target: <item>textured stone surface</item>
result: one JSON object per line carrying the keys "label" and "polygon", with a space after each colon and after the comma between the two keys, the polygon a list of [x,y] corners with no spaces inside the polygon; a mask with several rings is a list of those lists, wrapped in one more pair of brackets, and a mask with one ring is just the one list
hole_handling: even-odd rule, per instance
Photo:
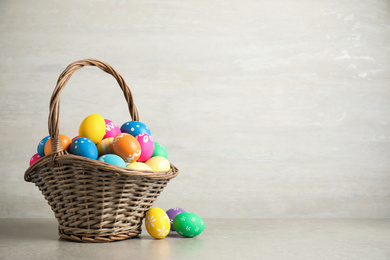
{"label": "textured stone surface", "polygon": [[[1,1],[0,5],[0,144],[0,217],[51,217],[52,213],[35,186],[23,181],[23,175],[39,141],[47,134],[47,121],[49,100],[58,76],[69,63],[84,58],[97,58],[109,63],[124,77],[131,88],[143,122],[151,128],[154,140],[165,146],[169,158],[181,171],[181,175],[170,183],[156,203],[160,208],[183,207],[204,217],[274,218],[295,217],[390,218],[390,89],[390,6],[388,1],[311,1],[307,0],[291,1],[107,1]],[[114,79],[95,68],[84,68],[74,74],[61,95],[60,132],[73,138],[77,133],[79,124],[88,115],[98,113],[120,125],[130,119],[123,96]]]}
{"label": "textured stone surface", "polygon": [[57,237],[57,224],[54,219],[0,219],[0,259],[129,259],[130,257],[138,259],[254,259],[288,259],[317,260],[328,259],[385,260],[389,259],[390,251],[388,244],[390,237],[390,220],[361,219],[357,220],[335,219],[205,219],[205,231],[195,238],[184,238],[174,232],[163,239],[158,240],[151,237],[146,231],[143,224],[143,233],[137,238],[116,242],[101,244],[89,244],[67,241]]}

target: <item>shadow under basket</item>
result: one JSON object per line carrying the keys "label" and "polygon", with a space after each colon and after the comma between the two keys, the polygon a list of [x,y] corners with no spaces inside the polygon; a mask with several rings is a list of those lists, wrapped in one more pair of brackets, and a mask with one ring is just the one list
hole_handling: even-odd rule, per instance
{"label": "shadow under basket", "polygon": [[44,156],[28,168],[25,173],[24,179],[35,184],[42,193],[53,211],[58,221],[58,233],[62,238],[82,242],[108,242],[126,239],[138,236],[141,232],[142,221],[149,209],[170,180],[179,174],[178,170],[172,163],[168,172],[142,171],[112,165],[104,162],[70,154],[62,148],[59,136],[59,95],[72,74],[77,70],[85,66],[96,66],[105,72],[111,74],[116,79],[124,94],[127,102],[131,118],[135,121],[139,121],[138,112],[134,103],[130,90],[121,76],[109,65],[98,60],[88,59],[71,63],[60,76],[50,102],[49,125],[49,131],[52,154]]}

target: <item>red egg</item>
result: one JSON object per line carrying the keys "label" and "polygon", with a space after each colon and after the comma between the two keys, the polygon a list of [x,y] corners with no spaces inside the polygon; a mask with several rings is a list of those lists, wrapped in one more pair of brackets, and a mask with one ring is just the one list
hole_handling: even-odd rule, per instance
{"label": "red egg", "polygon": [[34,163],[40,159],[41,159],[41,158],[37,152],[36,154],[31,157],[30,162],[30,166],[34,164]]}
{"label": "red egg", "polygon": [[141,148],[139,143],[136,138],[129,134],[123,133],[116,135],[114,139],[112,144],[112,148],[113,152],[121,157],[121,158],[129,163],[135,162],[140,157],[141,153]]}

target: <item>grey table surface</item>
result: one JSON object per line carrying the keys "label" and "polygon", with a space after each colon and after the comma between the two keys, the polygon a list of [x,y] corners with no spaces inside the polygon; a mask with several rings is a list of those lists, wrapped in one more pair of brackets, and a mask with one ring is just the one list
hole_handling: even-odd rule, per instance
{"label": "grey table surface", "polygon": [[150,237],[143,226],[143,232],[139,237],[117,242],[98,244],[71,242],[60,238],[57,234],[57,224],[55,219],[0,219],[0,259],[355,259],[390,259],[390,219],[205,219],[206,229],[202,234],[194,238],[184,238],[172,232],[164,239],[158,240]]}

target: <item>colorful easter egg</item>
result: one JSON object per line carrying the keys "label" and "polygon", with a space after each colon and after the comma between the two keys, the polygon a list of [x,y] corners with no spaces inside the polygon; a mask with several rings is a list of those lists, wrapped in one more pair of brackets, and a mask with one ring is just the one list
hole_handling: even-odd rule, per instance
{"label": "colorful easter egg", "polygon": [[45,156],[44,148],[47,141],[50,137],[51,136],[46,136],[46,137],[42,139],[39,143],[37,147],[37,152],[41,158],[42,157]]}
{"label": "colorful easter egg", "polygon": [[147,232],[153,237],[157,239],[161,239],[167,236],[170,230],[170,223],[168,215],[161,208],[155,207],[151,207],[148,211],[145,217],[145,224]]}
{"label": "colorful easter egg", "polygon": [[154,142],[151,136],[145,133],[141,133],[135,137],[139,143],[141,148],[141,154],[138,160],[136,161],[144,162],[148,160],[152,155],[154,151]]}
{"label": "colorful easter egg", "polygon": [[85,137],[89,139],[95,144],[96,144],[102,140],[105,134],[106,130],[106,124],[104,119],[101,115],[97,114],[92,114],[84,119],[81,124],[79,128],[79,136],[81,137]]}
{"label": "colorful easter egg", "polygon": [[71,139],[72,142],[76,139],[80,137],[78,136],[75,137]]}
{"label": "colorful easter egg", "polygon": [[147,133],[145,134],[151,135],[150,129],[144,124],[140,122],[136,121],[130,121],[123,124],[120,129],[122,133],[126,133],[130,134],[135,137],[136,136],[142,133]]}
{"label": "colorful easter egg", "polygon": [[121,132],[120,128],[113,122],[111,120],[105,119],[106,129],[105,136],[104,134],[103,139],[107,138],[114,137],[118,134],[122,133]]}
{"label": "colorful easter egg", "polygon": [[126,167],[126,163],[125,162],[120,156],[113,154],[106,154],[98,158],[98,160],[104,162],[118,166],[122,167]]}
{"label": "colorful easter egg", "polygon": [[144,163],[146,164],[154,171],[162,171],[166,172],[170,170],[170,164],[168,160],[164,157],[160,156],[154,156],[156,157],[152,157]]}
{"label": "colorful easter egg", "polygon": [[[68,136],[61,134],[59,135],[63,150],[67,150],[70,145],[72,141],[71,140]],[[51,154],[52,152],[51,142],[50,138],[49,138],[46,143],[44,147],[44,151],[45,155]]]}
{"label": "colorful easter egg", "polygon": [[141,153],[141,148],[139,142],[131,135],[126,133],[122,133],[115,136],[115,137],[112,144],[112,148],[113,152],[121,157],[121,158],[129,163],[135,162],[140,157]]}
{"label": "colorful easter egg", "polygon": [[172,208],[166,211],[167,214],[170,220],[171,226],[171,230],[174,231],[175,231],[173,224],[173,221],[175,217],[179,214],[183,212],[187,212],[185,210],[181,208],[175,207],[176,208]]}
{"label": "colorful easter egg", "polygon": [[158,142],[154,142],[154,151],[152,157],[157,156],[161,156],[167,158],[167,152],[165,148],[159,143]]}
{"label": "colorful easter egg", "polygon": [[40,155],[37,153],[33,155],[30,160],[30,165],[29,163],[30,166],[34,164],[34,163],[40,159],[41,159]]}
{"label": "colorful easter egg", "polygon": [[108,137],[110,138],[106,138],[100,141],[96,146],[98,150],[98,155],[99,157],[105,154],[108,154],[113,153],[111,144],[112,145],[114,138],[112,137]]}
{"label": "colorful easter egg", "polygon": [[194,237],[202,233],[205,227],[204,221],[197,214],[189,212],[184,212],[179,214],[174,218],[173,225],[175,230],[181,235],[187,237]]}
{"label": "colorful easter egg", "polygon": [[130,163],[126,165],[127,168],[137,170],[141,170],[152,171],[152,170],[149,166],[142,162],[132,162],[134,163]]}
{"label": "colorful easter egg", "polygon": [[75,155],[77,155],[81,156],[95,160],[98,158],[98,151],[94,143],[89,139],[85,137],[79,137],[72,142],[69,148],[69,152]]}

